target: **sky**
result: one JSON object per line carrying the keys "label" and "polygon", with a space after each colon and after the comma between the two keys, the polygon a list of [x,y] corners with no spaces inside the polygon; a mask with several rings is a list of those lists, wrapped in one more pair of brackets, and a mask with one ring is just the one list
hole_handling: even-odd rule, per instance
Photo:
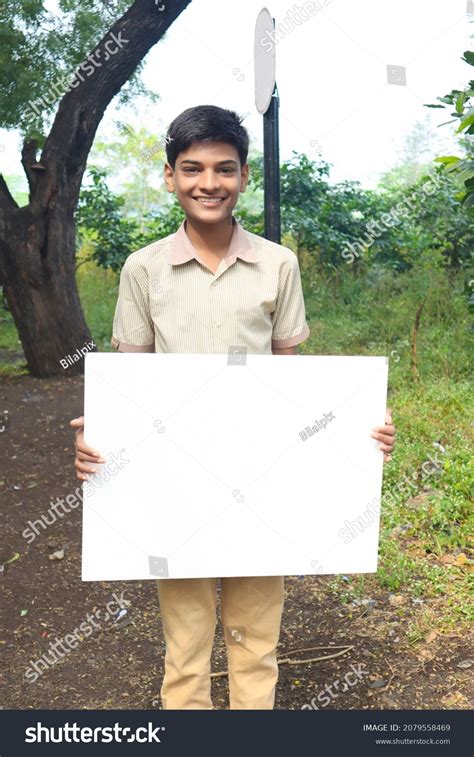
{"label": "sky", "polygon": [[[281,23],[286,32],[275,45],[277,82],[280,99],[280,159],[291,158],[292,151],[303,152],[314,158],[319,154],[332,165],[331,181],[357,180],[367,187],[375,186],[381,174],[398,164],[404,140],[416,122],[431,118],[433,126],[449,120],[449,110],[433,110],[423,107],[455,88],[464,89],[473,71],[461,58],[464,51],[473,47],[474,0],[310,0],[315,13],[297,25],[295,11],[305,5],[287,0],[271,0],[268,6],[277,26]],[[256,18],[262,6],[260,0],[193,0],[147,57],[144,74],[145,83],[160,95],[160,102],[152,106],[139,99],[134,108],[118,109],[113,102],[108,109],[97,134],[105,139],[118,118],[163,134],[169,122],[184,109],[199,104],[212,104],[233,109],[244,116],[253,147],[263,149],[262,119],[254,104],[254,31]],[[19,134],[0,130],[0,164],[4,173],[22,173],[18,152]],[[454,152],[453,125],[436,130],[439,138],[432,155]],[[390,75],[407,83],[389,83],[387,66],[396,67]]]}

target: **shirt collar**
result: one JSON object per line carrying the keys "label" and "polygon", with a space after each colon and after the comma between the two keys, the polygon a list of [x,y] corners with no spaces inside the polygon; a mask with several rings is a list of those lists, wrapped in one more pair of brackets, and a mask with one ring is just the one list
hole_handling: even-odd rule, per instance
{"label": "shirt collar", "polygon": [[[250,242],[248,235],[240,224],[233,217],[233,232],[229,249],[224,259],[228,263],[233,263],[237,257],[247,262],[259,262],[260,259]],[[197,259],[196,251],[191,242],[185,230],[185,221],[184,219],[173,238],[170,262],[172,265],[176,265],[187,262],[193,258]]]}

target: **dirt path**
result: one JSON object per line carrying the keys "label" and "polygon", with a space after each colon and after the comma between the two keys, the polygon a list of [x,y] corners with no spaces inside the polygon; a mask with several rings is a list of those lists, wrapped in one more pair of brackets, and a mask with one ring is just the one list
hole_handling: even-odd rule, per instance
{"label": "dirt path", "polygon": [[[73,465],[73,437],[68,420],[82,412],[83,379],[42,380],[22,377],[3,380],[0,389],[0,417],[8,409],[9,425],[0,435],[1,457],[0,489],[2,505],[0,560],[5,566],[0,576],[3,594],[0,631],[2,702],[4,708],[159,708],[159,691],[162,679],[164,646],[154,581],[118,583],[82,583],[80,579],[81,511],[80,506],[39,532],[30,544],[22,534],[29,522],[39,518],[56,498],[73,494],[78,485]],[[368,575],[365,582],[369,604],[343,604],[329,589],[335,577],[286,578],[287,595],[279,651],[280,660],[333,655],[350,646],[342,655],[319,662],[281,665],[276,708],[297,709],[305,704],[327,709],[468,709],[472,704],[468,642],[464,634],[430,634],[414,644],[406,636],[411,624],[429,603],[432,607],[439,599],[416,604],[401,592],[395,601]],[[50,649],[48,644],[69,634],[86,621],[88,613],[96,618],[90,634],[84,630],[83,640],[54,664],[40,664],[35,682],[32,665]],[[216,672],[226,668],[222,628],[218,625],[212,668]],[[213,682],[214,705],[217,709],[227,707],[227,679],[217,677]],[[125,601],[127,613],[121,619],[106,617],[106,606],[114,593]],[[297,651],[317,646],[326,648],[305,652]],[[347,672],[350,686],[342,682]]]}

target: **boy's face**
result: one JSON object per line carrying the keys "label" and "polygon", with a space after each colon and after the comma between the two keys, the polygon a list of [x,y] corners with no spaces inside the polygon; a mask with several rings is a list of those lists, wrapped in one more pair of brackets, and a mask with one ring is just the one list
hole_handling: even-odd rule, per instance
{"label": "boy's face", "polygon": [[177,156],[174,171],[167,162],[164,172],[168,192],[176,192],[177,198],[187,217],[206,223],[218,223],[231,215],[238,199],[239,193],[245,191],[248,180],[248,164],[241,166],[237,150],[230,144],[219,142],[195,143]]}

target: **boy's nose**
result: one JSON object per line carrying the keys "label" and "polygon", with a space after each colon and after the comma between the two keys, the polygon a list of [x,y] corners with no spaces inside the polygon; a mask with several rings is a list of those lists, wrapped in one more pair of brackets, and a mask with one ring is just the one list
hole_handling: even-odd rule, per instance
{"label": "boy's nose", "polygon": [[212,192],[217,190],[220,185],[219,176],[213,171],[202,171],[200,175],[200,180],[199,184],[200,188],[208,192]]}

